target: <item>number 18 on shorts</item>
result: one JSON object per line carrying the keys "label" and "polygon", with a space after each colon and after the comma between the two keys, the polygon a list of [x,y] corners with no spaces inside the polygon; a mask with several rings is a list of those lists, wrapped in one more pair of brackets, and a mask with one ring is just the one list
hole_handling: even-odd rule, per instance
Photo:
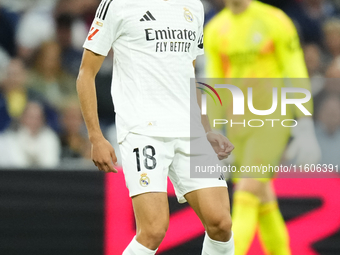
{"label": "number 18 on shorts", "polygon": [[[196,157],[190,154],[190,138],[156,137],[152,137],[130,133],[120,145],[122,157],[123,169],[127,186],[131,197],[148,192],[167,192],[167,177],[169,177],[174,187],[177,198],[180,203],[186,203],[185,194],[194,190],[211,187],[226,187],[226,181],[216,178],[190,178],[190,167],[191,159]],[[202,148],[197,159],[202,159],[207,162],[212,162],[216,165],[217,161],[217,157],[206,137],[196,138],[197,145]]]}
{"label": "number 18 on shorts", "polygon": [[124,141],[120,144],[120,148],[122,156],[123,169],[127,186],[131,197],[146,192],[166,192],[167,188],[167,179],[169,163],[164,157],[165,145],[162,138],[151,137],[129,133]]}

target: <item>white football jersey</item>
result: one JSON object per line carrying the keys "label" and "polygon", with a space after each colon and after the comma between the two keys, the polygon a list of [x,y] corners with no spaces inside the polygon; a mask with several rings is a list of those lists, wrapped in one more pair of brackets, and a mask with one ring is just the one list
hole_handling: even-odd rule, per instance
{"label": "white football jersey", "polygon": [[[150,136],[165,137],[190,137],[190,124],[200,125],[203,133],[203,128],[200,122],[201,118],[198,104],[190,105],[190,94],[197,89],[190,90],[190,78],[194,78],[194,71],[193,62],[198,54],[203,54],[203,34],[204,12],[202,3],[198,0],[103,0],[99,6],[89,34],[84,44],[84,48],[88,49],[98,54],[106,56],[111,48],[113,48],[114,58],[112,86],[111,91],[115,107],[118,142],[122,142],[129,132]],[[195,123],[190,122],[190,111],[194,116]],[[191,96],[196,98],[196,94]]]}

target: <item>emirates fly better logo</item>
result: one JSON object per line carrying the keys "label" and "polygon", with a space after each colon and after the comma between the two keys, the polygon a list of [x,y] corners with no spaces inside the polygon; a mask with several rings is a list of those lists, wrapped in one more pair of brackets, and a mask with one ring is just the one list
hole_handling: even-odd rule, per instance
{"label": "emirates fly better logo", "polygon": [[[259,110],[254,107],[253,100],[253,87],[247,87],[247,95],[245,96],[242,90],[236,86],[228,84],[216,84],[215,88],[203,82],[195,82],[199,85],[196,88],[203,91],[201,98],[201,115],[207,115],[207,94],[211,97],[215,104],[218,105],[216,98],[218,99],[220,106],[217,107],[223,107],[223,101],[218,93],[215,89],[228,89],[232,96],[233,111],[232,115],[245,115],[245,102],[246,100],[248,109],[253,115],[264,116],[273,114],[277,110],[278,106],[279,91],[277,87],[272,87],[272,104],[269,110]],[[310,116],[312,115],[303,104],[307,103],[311,98],[311,94],[309,90],[303,88],[289,87],[280,87],[281,116],[287,116],[287,109],[289,105],[294,105],[306,116]],[[298,124],[296,120],[292,119],[286,119],[282,120],[278,119],[260,119],[252,119],[247,122],[248,126],[253,127],[260,127],[264,125],[267,120],[274,128],[275,122],[280,121],[282,126],[287,127],[294,127]],[[233,126],[233,124],[243,124],[244,128],[246,125],[246,120],[241,123],[236,123],[231,120],[223,119],[214,119],[213,122],[214,128],[218,125],[225,125],[229,123]],[[305,96],[302,98],[287,98],[288,93],[299,93]],[[260,125],[253,125],[252,122],[260,122]],[[292,123],[289,125],[286,123]]]}

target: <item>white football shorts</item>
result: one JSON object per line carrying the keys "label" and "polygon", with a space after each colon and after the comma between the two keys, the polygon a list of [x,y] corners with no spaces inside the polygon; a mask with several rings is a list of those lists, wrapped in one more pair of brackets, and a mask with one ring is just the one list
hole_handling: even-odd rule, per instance
{"label": "white football shorts", "polygon": [[190,178],[190,160],[196,155],[190,155],[190,142],[197,141],[204,153],[196,157],[203,157],[204,161],[209,162],[214,166],[219,162],[217,156],[206,137],[194,138],[152,137],[133,133],[129,133],[119,147],[121,152],[123,169],[126,183],[130,197],[149,192],[167,192],[167,177],[169,176],[174,187],[177,198],[180,203],[186,203],[184,195],[195,190],[212,187],[227,187],[225,180],[216,178]]}

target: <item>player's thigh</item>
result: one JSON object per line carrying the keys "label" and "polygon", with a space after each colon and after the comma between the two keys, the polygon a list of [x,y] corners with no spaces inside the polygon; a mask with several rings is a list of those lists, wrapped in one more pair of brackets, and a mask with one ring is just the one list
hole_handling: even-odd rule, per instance
{"label": "player's thigh", "polygon": [[277,200],[277,196],[276,196],[272,181],[268,181],[270,182],[266,182],[265,185],[264,191],[261,196],[260,199],[261,199],[261,203],[263,204],[275,201]]}
{"label": "player's thigh", "polygon": [[271,129],[267,128],[263,130],[258,128],[257,132],[254,132],[252,136],[248,137],[247,141],[244,145],[243,154],[243,160],[242,165],[250,166],[267,165],[275,166],[279,164],[283,153],[288,141],[290,135],[289,133],[289,129],[281,129],[283,128]]}
{"label": "player's thigh", "polygon": [[236,153],[237,162],[237,172],[232,174],[232,178],[233,178],[235,182],[239,182],[239,179],[246,178],[258,179],[261,182],[267,182],[274,177],[275,173],[271,169],[279,165],[282,156],[287,143],[289,137],[289,133],[285,132],[279,132],[276,130],[259,130],[248,137],[246,141],[241,146],[242,155]]}
{"label": "player's thigh", "polygon": [[135,216],[137,228],[137,233],[145,234],[149,235],[153,233],[157,236],[160,234],[158,232],[165,233],[168,227],[169,221],[169,209],[167,193],[163,192],[152,192],[148,193],[145,193],[132,197],[133,208]]}
{"label": "player's thigh", "polygon": [[239,178],[238,180],[237,178],[237,182],[235,185],[235,191],[242,191],[251,193],[259,198],[262,204],[274,201],[277,199],[276,196],[272,183],[272,179],[268,178],[267,179],[263,178],[258,179],[246,178]]}
{"label": "player's thigh", "polygon": [[[236,181],[235,187],[235,191],[242,191],[251,193],[260,198],[261,198],[266,190],[267,183],[270,183],[270,179],[263,179],[243,178],[238,178],[234,180]],[[265,180],[267,181],[262,181]]]}

